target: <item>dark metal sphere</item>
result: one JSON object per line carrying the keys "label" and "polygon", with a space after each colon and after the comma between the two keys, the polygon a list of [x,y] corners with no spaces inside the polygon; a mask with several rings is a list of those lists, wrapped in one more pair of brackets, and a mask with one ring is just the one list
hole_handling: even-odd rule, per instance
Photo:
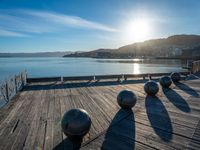
{"label": "dark metal sphere", "polygon": [[73,138],[77,137],[78,138],[82,137],[89,132],[89,131],[91,124],[91,120],[88,114],[85,110],[81,109],[72,109],[66,112],[65,113],[62,119],[61,126],[62,126],[62,130],[66,136],[70,137],[68,138]]}
{"label": "dark metal sphere", "polygon": [[144,86],[144,90],[148,95],[152,95],[152,96],[156,95],[156,94],[159,90],[159,86],[158,85],[155,81],[149,80],[151,81],[147,81]]}
{"label": "dark metal sphere", "polygon": [[124,109],[130,109],[134,106],[135,106],[137,99],[136,95],[131,91],[127,90],[124,90],[120,92],[117,97],[117,101],[120,107]]}
{"label": "dark metal sphere", "polygon": [[175,72],[171,74],[171,78],[173,82],[177,82],[181,80],[181,75],[177,72]]}
{"label": "dark metal sphere", "polygon": [[167,76],[162,76],[164,77],[161,77],[159,81],[161,86],[165,88],[169,88],[169,87],[172,83],[171,78]]}

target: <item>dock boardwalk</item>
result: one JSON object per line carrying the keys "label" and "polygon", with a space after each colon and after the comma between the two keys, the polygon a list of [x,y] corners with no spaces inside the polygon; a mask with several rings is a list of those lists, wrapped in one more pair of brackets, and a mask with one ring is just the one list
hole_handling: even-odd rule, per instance
{"label": "dock boardwalk", "polygon": [[[0,150],[15,149],[64,149],[68,150],[73,149],[81,149],[85,150],[92,149],[110,149],[112,150],[121,149],[125,150],[140,149],[200,149],[200,89],[200,80],[196,75],[196,79],[183,81],[177,84],[173,84],[169,90],[162,90],[161,86],[157,97],[147,97],[144,91],[143,87],[145,80],[141,80],[137,81],[129,80],[123,82],[119,82],[114,79],[108,80],[92,81],[84,80],[78,81],[72,80],[61,83],[60,81],[42,82],[31,82],[19,93],[14,97],[10,103],[0,110]],[[64,113],[71,108],[83,108],[88,112],[92,120],[92,125],[90,130],[81,143],[73,143],[61,132],[61,119]],[[128,89],[134,91],[138,98],[136,106],[130,111],[120,109],[116,101],[117,94],[123,89]]]}

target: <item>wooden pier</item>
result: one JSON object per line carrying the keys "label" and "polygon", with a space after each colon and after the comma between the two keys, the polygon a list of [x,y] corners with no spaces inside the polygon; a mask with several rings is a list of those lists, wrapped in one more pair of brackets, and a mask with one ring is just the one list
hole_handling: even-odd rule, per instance
{"label": "wooden pier", "polygon": [[[193,149],[200,150],[200,95],[200,75],[196,74],[186,78],[191,79],[183,81],[175,85],[174,83],[168,90],[160,88],[159,92],[156,97],[147,97],[143,89],[143,85],[148,80],[125,80],[121,82],[114,79],[92,80],[70,80],[65,78],[62,82],[53,80],[44,82],[38,81],[31,82],[30,78],[28,83],[4,108],[0,109],[0,150],[36,149],[38,150],[49,149],[64,149],[68,150],[75,149],[82,149],[87,150],[92,149],[115,150],[120,149],[124,150],[141,149]],[[88,112],[92,120],[92,125],[88,134],[84,137],[83,141],[72,142],[61,132],[61,119],[65,111],[72,108],[83,108]],[[135,92],[138,98],[136,106],[130,111],[120,109],[116,101],[117,94],[124,89],[131,90]]]}

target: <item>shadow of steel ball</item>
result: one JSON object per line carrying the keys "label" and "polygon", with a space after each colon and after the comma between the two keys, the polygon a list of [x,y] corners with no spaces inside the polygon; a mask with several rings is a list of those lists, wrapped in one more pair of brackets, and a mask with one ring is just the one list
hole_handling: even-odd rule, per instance
{"label": "shadow of steel ball", "polygon": [[171,78],[173,82],[177,82],[181,80],[181,77],[179,73],[177,72],[175,72],[171,74]]}
{"label": "shadow of steel ball", "polygon": [[152,95],[152,96],[156,95],[156,94],[159,90],[159,86],[158,85],[155,81],[149,80],[151,81],[147,81],[144,86],[144,90],[148,95]]}
{"label": "shadow of steel ball", "polygon": [[91,120],[88,114],[85,110],[81,109],[72,109],[66,112],[65,113],[62,119],[61,126],[62,126],[62,130],[66,136],[69,136],[67,137],[73,139],[78,138],[76,139],[81,138],[88,133],[91,125]]}
{"label": "shadow of steel ball", "polygon": [[171,78],[167,76],[164,76],[160,78],[159,82],[161,86],[165,88],[169,88],[169,87],[172,83]]}
{"label": "shadow of steel ball", "polygon": [[135,106],[137,99],[136,95],[131,91],[128,90],[124,90],[120,92],[117,97],[117,101],[120,107],[124,109],[130,109]]}

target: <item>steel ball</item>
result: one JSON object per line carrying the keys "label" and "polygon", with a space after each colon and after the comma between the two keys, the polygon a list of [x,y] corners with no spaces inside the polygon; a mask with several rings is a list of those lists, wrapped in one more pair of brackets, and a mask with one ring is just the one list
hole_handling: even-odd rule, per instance
{"label": "steel ball", "polygon": [[159,82],[161,86],[165,88],[169,88],[169,87],[172,83],[171,78],[167,76],[164,76],[160,78]]}
{"label": "steel ball", "polygon": [[148,95],[152,95],[152,96],[156,95],[159,90],[159,88],[158,84],[154,81],[150,80],[151,81],[147,81],[144,86],[144,90]]}
{"label": "steel ball", "polygon": [[64,116],[63,117],[61,122],[62,130],[66,136],[67,136],[72,139],[77,138],[81,138],[88,133],[91,126],[91,120],[88,114],[85,110],[81,109],[72,109],[70,110],[65,112]]}
{"label": "steel ball", "polygon": [[137,99],[136,95],[131,91],[128,90],[124,90],[120,92],[117,97],[117,101],[119,106],[124,109],[130,109],[135,106]]}
{"label": "steel ball", "polygon": [[173,82],[177,82],[181,80],[181,76],[180,73],[176,72],[175,72],[171,74],[171,78]]}

